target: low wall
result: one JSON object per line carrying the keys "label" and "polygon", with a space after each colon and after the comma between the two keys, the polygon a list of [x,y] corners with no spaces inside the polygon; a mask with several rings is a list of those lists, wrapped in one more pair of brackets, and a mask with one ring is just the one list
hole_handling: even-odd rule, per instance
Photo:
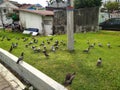
{"label": "low wall", "polygon": [[99,26],[95,25],[97,26],[88,25],[84,26],[80,26],[76,25],[75,29],[76,27],[76,32],[75,30],[76,33],[85,32],[91,32],[89,31],[97,32],[99,30]]}
{"label": "low wall", "polygon": [[58,83],[54,80],[49,77],[35,68],[23,61],[18,64],[16,64],[16,62],[18,59],[19,58],[13,55],[7,51],[4,50],[0,48],[0,58],[2,61],[3,62],[10,67],[11,67],[11,69],[18,73],[18,74],[31,84],[37,89],[40,90],[67,90],[65,87]]}

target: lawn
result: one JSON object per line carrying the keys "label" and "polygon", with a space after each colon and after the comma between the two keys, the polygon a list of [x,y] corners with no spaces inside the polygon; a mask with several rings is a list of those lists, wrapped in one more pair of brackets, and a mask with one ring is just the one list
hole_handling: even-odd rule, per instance
{"label": "lawn", "polygon": [[[76,75],[71,86],[66,87],[70,90],[119,90],[120,88],[120,32],[116,32],[100,31],[96,33],[92,32],[86,33],[80,33],[74,34],[74,49],[76,49],[72,52],[67,51],[67,44],[63,46],[60,42],[62,41],[67,42],[67,37],[66,35],[46,36],[39,36],[33,37],[29,35],[21,35],[23,34],[7,31],[3,32],[1,29],[0,34],[0,48],[2,48],[8,51],[11,46],[12,42],[14,43],[18,43],[18,47],[14,49],[11,53],[17,56],[18,57],[20,56],[21,52],[25,52],[24,61],[30,64],[36,68],[49,76],[58,82],[62,84],[67,73],[71,73],[76,72]],[[52,45],[53,45],[56,40],[60,41],[59,42],[59,48],[54,53],[50,50]],[[89,53],[85,53],[82,51],[88,47],[87,41],[89,40],[90,44],[95,43],[95,44],[94,48],[91,48]],[[39,45],[44,41],[47,48],[47,52],[49,55],[49,57],[45,57],[43,53],[42,52],[43,48],[44,47]],[[36,46],[41,48],[41,52],[37,53],[32,50],[31,46]],[[33,38],[37,39],[39,43],[34,43],[30,45],[26,49],[25,45],[29,43],[31,41],[33,41]],[[96,66],[97,60],[100,56],[102,59],[102,65],[103,66],[99,67]],[[50,44],[47,44],[47,40],[50,40],[52,37],[53,39]],[[108,42],[110,42],[112,48],[108,48],[107,45]],[[103,47],[99,47],[98,44],[99,42],[102,43]],[[24,38],[28,38],[28,40],[24,42]],[[8,38],[7,37],[11,39],[9,42],[6,38]],[[2,41],[1,41],[4,36],[5,36],[4,40]]]}

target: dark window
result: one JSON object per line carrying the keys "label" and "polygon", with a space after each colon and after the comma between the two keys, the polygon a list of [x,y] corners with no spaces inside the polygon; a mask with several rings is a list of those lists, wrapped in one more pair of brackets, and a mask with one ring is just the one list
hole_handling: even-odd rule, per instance
{"label": "dark window", "polygon": [[6,9],[3,9],[4,13],[6,13]]}

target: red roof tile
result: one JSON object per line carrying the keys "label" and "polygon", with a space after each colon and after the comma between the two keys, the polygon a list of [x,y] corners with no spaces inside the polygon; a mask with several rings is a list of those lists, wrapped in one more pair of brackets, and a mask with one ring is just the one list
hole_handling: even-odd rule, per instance
{"label": "red roof tile", "polygon": [[27,9],[32,6],[34,5],[28,4],[23,4],[18,8],[23,9]]}
{"label": "red roof tile", "polygon": [[20,11],[32,13],[41,15],[45,16],[49,15],[47,16],[53,16],[54,14],[54,12],[53,11],[43,10],[34,10],[22,9],[17,9]]}

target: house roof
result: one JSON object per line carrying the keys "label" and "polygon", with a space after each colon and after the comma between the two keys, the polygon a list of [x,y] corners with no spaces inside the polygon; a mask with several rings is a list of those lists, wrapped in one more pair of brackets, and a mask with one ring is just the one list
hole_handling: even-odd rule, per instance
{"label": "house roof", "polygon": [[43,10],[34,10],[22,9],[17,9],[20,11],[31,13],[40,15],[47,16],[53,16],[54,14],[54,12],[53,11]]}
{"label": "house roof", "polygon": [[21,4],[19,8],[22,9],[27,9],[33,6],[32,4]]}
{"label": "house roof", "polygon": [[38,4],[22,4],[18,7],[21,9],[24,9],[35,8],[36,11],[36,8],[43,8],[42,5]]}
{"label": "house roof", "polygon": [[35,4],[35,6],[39,7],[43,7],[42,6],[41,4]]}
{"label": "house roof", "polygon": [[6,8],[4,7],[15,8],[19,8],[17,6],[6,0],[4,2],[0,3],[0,8]]}

